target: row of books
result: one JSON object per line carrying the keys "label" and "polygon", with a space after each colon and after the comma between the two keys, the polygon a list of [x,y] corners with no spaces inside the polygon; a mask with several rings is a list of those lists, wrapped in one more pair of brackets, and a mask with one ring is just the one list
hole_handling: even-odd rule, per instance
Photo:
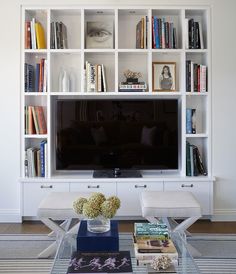
{"label": "row of books", "polygon": [[44,29],[40,22],[36,21],[33,17],[31,21],[26,21],[25,24],[25,48],[28,49],[45,49],[46,47],[46,41],[45,36]]}
{"label": "row of books", "polygon": [[189,176],[195,176],[202,175],[207,176],[207,172],[203,163],[202,158],[199,151],[198,147],[189,143],[190,142],[186,142],[186,175]]}
{"label": "row of books", "polygon": [[48,154],[47,142],[48,141],[44,140],[40,142],[40,148],[31,147],[25,150],[25,177],[47,177],[47,152]]}
{"label": "row of books", "polygon": [[186,110],[186,133],[189,134],[196,134],[196,109],[188,108]]}
{"label": "row of books", "polygon": [[47,126],[46,121],[44,115],[43,107],[41,106],[25,106],[25,134],[47,134]]}
{"label": "row of books", "polygon": [[194,63],[193,61],[187,60],[186,63],[186,91],[189,92],[206,92],[207,90],[207,66],[205,65]]}
{"label": "row of books", "polygon": [[189,19],[186,18],[185,21],[185,25],[186,41],[186,45],[185,45],[187,49],[202,49],[204,48],[204,44],[202,30],[202,26],[200,20],[199,22],[195,21],[194,20],[193,18]]}
{"label": "row of books", "polygon": [[24,83],[25,92],[47,92],[47,60],[43,58],[41,58],[39,63],[37,63],[35,67],[31,64],[25,63],[24,69],[24,73],[25,85]]}
{"label": "row of books", "polygon": [[151,263],[153,259],[159,257],[163,255],[168,255],[171,259],[173,263],[178,263],[178,253],[172,240],[170,236],[168,228],[166,224],[160,221],[159,223],[135,223],[134,228],[134,250],[135,256],[139,265],[147,265]]}
{"label": "row of books", "polygon": [[105,70],[105,66],[102,64],[92,64],[87,61],[86,62],[84,74],[84,90],[87,92],[106,92],[107,90],[106,79]]}
{"label": "row of books", "polygon": [[67,29],[66,25],[62,22],[51,22],[51,27],[50,44],[50,48],[53,49],[66,49],[68,48],[67,33]]}
{"label": "row of books", "polygon": [[152,19],[152,48],[155,49],[163,49],[167,48],[169,49],[173,49],[177,48],[177,42],[176,29],[173,22],[169,22],[164,18],[158,18],[157,16],[153,16]]}
{"label": "row of books", "polygon": [[147,84],[144,82],[131,83],[127,82],[120,82],[119,87],[119,92],[143,92],[147,90]]}
{"label": "row of books", "polygon": [[143,16],[136,26],[136,48],[139,49],[147,49],[148,47],[148,16],[145,16],[144,18]]}

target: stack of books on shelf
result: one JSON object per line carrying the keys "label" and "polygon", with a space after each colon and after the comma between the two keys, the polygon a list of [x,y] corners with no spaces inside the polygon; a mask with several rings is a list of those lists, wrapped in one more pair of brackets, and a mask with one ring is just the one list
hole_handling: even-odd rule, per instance
{"label": "stack of books on shelf", "polygon": [[41,58],[39,63],[36,64],[36,67],[35,67],[31,64],[29,64],[25,63],[24,75],[25,81],[25,92],[47,92],[47,60],[43,58]]}
{"label": "stack of books on shelf", "polygon": [[196,134],[196,109],[188,108],[186,110],[186,133],[189,134]]}
{"label": "stack of books on shelf", "polygon": [[186,63],[186,91],[189,92],[206,92],[207,90],[207,66],[205,65],[195,63],[189,60],[187,60]]}
{"label": "stack of books on shelf", "polygon": [[51,29],[50,47],[52,49],[66,49],[68,48],[67,33],[67,28],[63,22],[51,22],[51,26],[50,24]]}
{"label": "stack of books on shelf", "polygon": [[25,177],[47,177],[47,142],[48,141],[44,140],[40,142],[40,148],[32,147],[26,149],[25,154]]}
{"label": "stack of books on shelf", "polygon": [[151,264],[152,260],[163,255],[169,256],[174,264],[178,264],[178,254],[173,242],[170,237],[170,235],[166,224],[160,221],[159,223],[135,223],[134,228],[134,251],[138,266],[139,265],[147,265]]}
{"label": "stack of books on shelf", "polygon": [[87,92],[106,92],[107,90],[106,79],[105,68],[104,64],[92,64],[87,61],[86,60],[84,75],[84,90]]}
{"label": "stack of books on shelf", "polygon": [[41,106],[25,106],[25,134],[47,134],[47,127],[44,115],[43,107]]}
{"label": "stack of books on shelf", "polygon": [[33,17],[31,21],[26,21],[25,24],[25,48],[28,49],[45,49],[46,47],[46,41],[45,36],[44,29],[40,22],[36,21]]}
{"label": "stack of books on shelf", "polygon": [[202,158],[199,151],[198,147],[189,143],[190,142],[186,142],[186,175],[189,176],[195,176],[202,175],[207,176],[207,172],[203,163]]}
{"label": "stack of books on shelf", "polygon": [[119,92],[145,92],[147,89],[147,84],[144,82],[139,82],[133,83],[135,82],[131,82],[125,81],[127,82],[120,82],[119,87]]}
{"label": "stack of books on shelf", "polygon": [[157,16],[153,16],[152,19],[152,48],[155,49],[166,49],[164,48],[171,49],[176,49],[177,47],[177,40],[176,29],[173,22],[169,22],[164,18],[157,18]]}
{"label": "stack of books on shelf", "polygon": [[195,22],[193,18],[189,19],[186,18],[185,21],[186,42],[186,49],[203,49],[204,47],[203,39],[202,28],[201,22]]}
{"label": "stack of books on shelf", "polygon": [[147,49],[148,47],[148,16],[145,16],[144,18],[143,16],[136,26],[136,48],[139,49]]}

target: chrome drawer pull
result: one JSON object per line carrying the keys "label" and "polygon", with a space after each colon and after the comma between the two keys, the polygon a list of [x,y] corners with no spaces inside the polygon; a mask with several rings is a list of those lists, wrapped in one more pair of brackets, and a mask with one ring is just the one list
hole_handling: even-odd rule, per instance
{"label": "chrome drawer pull", "polygon": [[135,188],[147,188],[147,185],[142,185],[138,186],[140,185],[135,185]]}
{"label": "chrome drawer pull", "polygon": [[189,187],[191,188],[195,185],[192,184],[188,185],[182,184],[181,187]]}
{"label": "chrome drawer pull", "polygon": [[51,185],[47,186],[41,185],[40,188],[43,189],[45,188],[46,189],[50,188],[51,189],[54,187]]}
{"label": "chrome drawer pull", "polygon": [[101,187],[98,185],[94,186],[88,185],[89,190],[91,188],[97,188],[97,189]]}

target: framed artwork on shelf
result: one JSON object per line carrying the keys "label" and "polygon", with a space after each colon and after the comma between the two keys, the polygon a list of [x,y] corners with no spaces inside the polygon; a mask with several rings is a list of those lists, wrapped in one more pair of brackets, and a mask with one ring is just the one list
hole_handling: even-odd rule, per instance
{"label": "framed artwork on shelf", "polygon": [[176,63],[174,62],[153,62],[152,65],[152,79],[153,91],[164,91],[162,92],[171,91],[175,91],[176,89]]}
{"label": "framed artwork on shelf", "polygon": [[93,48],[101,49],[99,48],[113,49],[113,22],[102,21],[100,22],[87,22],[86,44],[86,49],[95,49]]}

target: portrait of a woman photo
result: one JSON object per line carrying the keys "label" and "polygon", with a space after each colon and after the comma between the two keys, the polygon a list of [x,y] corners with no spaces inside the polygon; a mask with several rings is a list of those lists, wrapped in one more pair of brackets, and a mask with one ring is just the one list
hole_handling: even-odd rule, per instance
{"label": "portrait of a woman photo", "polygon": [[162,69],[161,74],[159,78],[159,85],[162,90],[170,90],[174,89],[173,84],[173,78],[171,74],[170,67],[168,65],[164,65]]}

